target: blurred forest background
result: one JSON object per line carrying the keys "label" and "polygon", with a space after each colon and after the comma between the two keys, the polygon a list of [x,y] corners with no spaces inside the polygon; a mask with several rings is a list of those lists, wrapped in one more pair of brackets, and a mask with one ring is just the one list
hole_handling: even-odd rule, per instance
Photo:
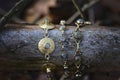
{"label": "blurred forest background", "polygon": [[[18,16],[16,16],[13,20],[13,22],[20,23],[20,22],[35,23],[41,23],[45,17],[49,18],[53,23],[58,24],[61,19],[65,19],[66,20],[68,24],[73,24],[76,19],[80,18],[79,14],[77,14],[77,11],[72,2],[72,0],[34,0],[26,6],[23,10],[19,12]],[[120,0],[76,0],[76,2],[79,7],[82,11],[84,15],[86,20],[88,20],[93,21],[91,22],[98,25],[109,26],[119,26],[120,24]],[[15,4],[15,3],[19,1],[20,0],[0,0],[0,16],[2,16],[10,10]]]}

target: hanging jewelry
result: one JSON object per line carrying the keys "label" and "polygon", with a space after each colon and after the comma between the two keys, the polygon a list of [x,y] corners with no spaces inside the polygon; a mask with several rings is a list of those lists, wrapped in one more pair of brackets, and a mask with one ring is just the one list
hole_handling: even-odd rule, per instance
{"label": "hanging jewelry", "polygon": [[80,44],[82,40],[83,36],[82,37],[82,32],[80,31],[80,27],[82,27],[87,24],[92,24],[89,22],[85,21],[82,19],[78,19],[76,23],[75,23],[77,27],[76,28],[73,34],[76,45],[76,49],[74,58],[76,70],[74,80],[78,80],[82,79],[83,75],[82,70],[82,54],[80,50]]}
{"label": "hanging jewelry", "polygon": [[80,71],[81,63],[81,57],[80,46],[79,46],[81,42],[82,38],[82,35],[80,31],[79,30],[81,25],[83,25],[83,21],[84,20],[80,19],[79,20],[78,19],[76,23],[75,23],[77,27],[76,28],[74,33],[73,34],[76,45],[76,49],[74,58],[75,62],[76,71],[75,74],[75,78],[74,79],[80,78],[82,76],[82,72]]}
{"label": "hanging jewelry", "polygon": [[55,28],[54,27],[51,23],[50,24],[48,19],[46,19],[44,24],[41,26],[40,27],[45,30],[45,34],[43,40],[42,38],[38,44],[38,48],[42,54],[43,53],[45,56],[45,62],[42,66],[42,70],[46,71],[46,72],[48,75],[48,80],[54,80],[50,77],[53,77],[51,76],[52,70],[54,70],[56,66],[56,65],[51,62],[50,61],[50,54],[52,54],[55,49],[55,44],[53,40],[54,39],[49,38],[48,30]]}
{"label": "hanging jewelry", "polygon": [[68,67],[69,69],[68,64],[68,54],[65,54],[64,52],[65,44],[64,46],[65,36],[65,29],[66,31],[65,25],[66,21],[65,20],[61,20],[60,23],[61,27],[60,25],[59,31],[60,30],[62,35],[61,36],[60,40],[61,46],[61,57],[64,62],[63,66],[64,70],[64,74],[62,76],[60,80],[64,80],[69,76],[69,72]]}

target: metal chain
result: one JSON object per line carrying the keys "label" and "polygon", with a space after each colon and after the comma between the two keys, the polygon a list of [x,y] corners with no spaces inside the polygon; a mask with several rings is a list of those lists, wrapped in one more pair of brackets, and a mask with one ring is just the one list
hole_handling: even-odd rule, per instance
{"label": "metal chain", "polygon": [[80,45],[82,38],[80,37],[83,37],[78,35],[81,35],[77,33],[79,33],[80,25],[76,23],[77,24],[77,28],[76,26],[75,31],[73,35],[74,35],[73,38],[74,36],[74,40],[76,44],[76,49],[75,56],[78,54],[80,54]]}
{"label": "metal chain", "polygon": [[64,74],[63,73],[62,78],[64,76],[64,78],[68,78],[69,74],[68,67],[68,55],[64,53],[65,44],[64,46],[65,37],[64,34],[65,36],[65,22],[66,24],[65,20],[61,20],[60,23],[61,27],[60,25],[59,31],[60,30],[62,34],[61,45],[61,56],[64,61],[63,66],[64,70]]}
{"label": "metal chain", "polygon": [[49,36],[48,31],[48,29],[43,29],[45,30],[44,37],[48,37]]}
{"label": "metal chain", "polygon": [[51,55],[47,54],[46,53],[45,58],[48,62],[50,60],[50,56]]}
{"label": "metal chain", "polygon": [[60,42],[61,44],[61,56],[64,58],[65,62],[64,60],[64,64],[65,66],[67,62],[66,55],[64,53],[65,44],[64,46],[65,37],[64,34],[65,36],[65,25],[66,21],[65,20],[61,20],[60,23],[61,27],[60,25],[59,31],[60,30],[62,35],[61,36]]}
{"label": "metal chain", "polygon": [[74,57],[75,59],[75,63],[74,63],[77,70],[76,69],[75,75],[76,77],[80,77],[82,74],[80,70],[82,59],[82,55],[80,49],[80,44],[82,40],[82,35],[80,31],[80,27],[84,24],[83,23],[82,21],[84,20],[79,20],[75,23],[77,27],[76,26],[75,30],[73,34],[74,40],[76,44],[76,49]]}
{"label": "metal chain", "polygon": [[64,43],[65,37],[64,39],[65,29],[65,20],[61,20],[60,23],[61,25],[59,29],[61,31],[62,35],[61,37],[62,37],[60,42],[61,44],[61,50],[63,53],[64,49]]}

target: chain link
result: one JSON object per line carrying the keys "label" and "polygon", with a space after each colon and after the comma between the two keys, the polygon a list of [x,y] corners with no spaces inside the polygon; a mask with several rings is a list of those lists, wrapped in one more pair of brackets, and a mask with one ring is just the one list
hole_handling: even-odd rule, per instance
{"label": "chain link", "polygon": [[49,36],[48,31],[48,29],[45,29],[45,32],[44,37],[48,37]]}
{"label": "chain link", "polygon": [[50,56],[51,55],[47,54],[46,53],[45,58],[48,62],[50,60]]}
{"label": "chain link", "polygon": [[[59,29],[61,32],[62,33],[62,37],[64,37],[65,31],[65,20],[61,20],[60,23],[61,25]],[[64,50],[64,46],[65,48],[64,41],[61,40],[60,42],[61,44],[61,54]]]}
{"label": "chain link", "polygon": [[[59,41],[61,42],[61,54],[62,58],[64,61],[63,66],[64,70],[64,74],[62,75],[66,76],[66,78],[69,76],[69,72],[68,67],[69,69],[68,64],[68,56],[65,52],[64,54],[65,45],[64,44],[65,38],[64,34],[65,36],[65,21],[63,20],[62,19],[60,23],[61,25],[59,30],[61,31],[62,36],[61,36],[63,40]],[[64,38],[63,39],[63,37],[64,37]]]}
{"label": "chain link", "polygon": [[82,56],[80,49],[80,44],[82,40],[82,36],[80,30],[81,25],[80,21],[78,21],[75,23],[77,27],[76,26],[75,30],[73,34],[74,40],[76,44],[76,48],[74,57],[75,59],[75,63],[74,64],[77,70],[76,70],[75,74],[78,75],[80,75],[77,73],[82,72],[80,70],[81,64],[82,60],[81,62]]}

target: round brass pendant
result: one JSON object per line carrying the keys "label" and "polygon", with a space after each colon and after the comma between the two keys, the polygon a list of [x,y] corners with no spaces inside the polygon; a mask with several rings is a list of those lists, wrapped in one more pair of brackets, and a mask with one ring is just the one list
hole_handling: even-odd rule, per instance
{"label": "round brass pendant", "polygon": [[49,54],[53,52],[55,49],[55,44],[53,40],[47,37],[46,37],[42,39],[41,39],[39,43],[38,42],[38,47],[41,52],[41,53],[45,54]]}

